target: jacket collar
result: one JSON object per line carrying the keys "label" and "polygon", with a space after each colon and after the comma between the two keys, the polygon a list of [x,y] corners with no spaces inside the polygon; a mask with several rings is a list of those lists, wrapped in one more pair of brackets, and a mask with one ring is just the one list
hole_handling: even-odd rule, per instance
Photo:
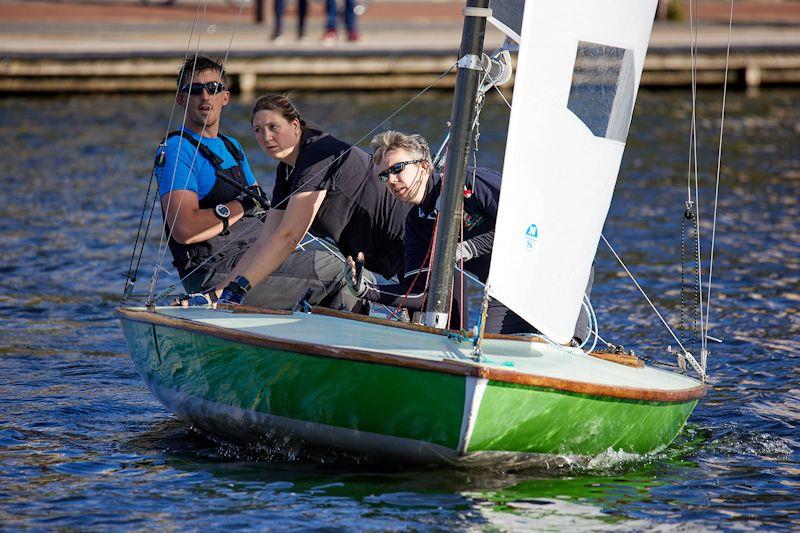
{"label": "jacket collar", "polygon": [[441,190],[442,179],[442,175],[437,173],[432,173],[429,179],[427,180],[425,193],[421,202],[418,207],[421,214],[426,215],[435,214],[439,207],[439,198]]}

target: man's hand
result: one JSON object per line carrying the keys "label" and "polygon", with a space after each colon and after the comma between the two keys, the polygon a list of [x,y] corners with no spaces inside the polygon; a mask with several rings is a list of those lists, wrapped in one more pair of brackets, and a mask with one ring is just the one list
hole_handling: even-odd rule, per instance
{"label": "man's hand", "polygon": [[344,263],[344,277],[348,288],[354,295],[360,298],[366,294],[367,290],[367,285],[362,275],[362,271],[365,258],[363,252],[359,252],[355,261],[349,255]]}
{"label": "man's hand", "polygon": [[220,296],[219,301],[223,303],[234,304],[238,305],[242,303],[245,296],[251,287],[249,281],[243,276],[238,276],[224,288]]}
{"label": "man's hand", "polygon": [[471,243],[466,241],[462,242],[459,242],[456,248],[455,253],[455,262],[458,263],[463,259],[464,262],[466,262],[473,258],[476,254]]}
{"label": "man's hand", "polygon": [[[266,210],[261,203],[252,196],[243,192],[235,199],[242,204],[244,212],[244,216],[255,216]],[[269,206],[269,203],[261,188],[257,185],[256,185],[246,187],[257,196],[263,199]]]}
{"label": "man's hand", "polygon": [[174,306],[190,307],[209,306],[214,307],[218,299],[216,293],[216,289],[212,288],[202,292],[185,295],[178,297],[173,303]]}

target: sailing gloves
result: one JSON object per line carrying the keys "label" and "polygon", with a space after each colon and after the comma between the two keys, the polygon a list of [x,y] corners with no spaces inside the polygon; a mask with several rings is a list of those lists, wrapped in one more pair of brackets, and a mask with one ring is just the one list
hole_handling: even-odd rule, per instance
{"label": "sailing gloves", "polygon": [[218,298],[216,294],[216,288],[212,288],[198,293],[192,293],[178,298],[173,305],[181,305],[190,307],[207,306],[211,306],[216,303],[241,304],[246,294],[251,288],[249,281],[242,276],[238,276],[223,289],[222,293]]}
{"label": "sailing gloves", "polygon": [[214,288],[202,292],[189,294],[185,296],[178,298],[175,304],[178,305],[184,305],[184,301],[189,307],[204,306],[209,306],[214,304],[217,300],[216,292]]}
{"label": "sailing gloves", "polygon": [[472,243],[468,241],[458,242],[455,252],[455,262],[458,263],[463,259],[464,263],[465,262],[469,261],[477,255],[477,251]]}
{"label": "sailing gloves", "polygon": [[363,275],[364,256],[362,252],[359,252],[355,261],[349,255],[344,263],[343,268],[344,278],[348,288],[356,297],[361,298],[367,293],[367,285]]}
{"label": "sailing gloves", "polygon": [[262,200],[258,201],[253,195],[242,192],[236,199],[238,201],[242,204],[244,211],[244,216],[257,216],[266,210],[269,206],[269,201],[264,194],[263,190],[257,185],[247,187],[247,189]]}
{"label": "sailing gloves", "polygon": [[220,296],[219,301],[222,303],[241,304],[247,292],[252,288],[249,282],[245,277],[240,275],[238,276],[224,288]]}

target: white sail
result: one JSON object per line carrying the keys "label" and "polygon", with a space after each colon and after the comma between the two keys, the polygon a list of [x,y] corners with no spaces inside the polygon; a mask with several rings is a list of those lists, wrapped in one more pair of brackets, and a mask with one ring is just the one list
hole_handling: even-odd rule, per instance
{"label": "white sail", "polygon": [[583,295],[616,182],[658,0],[529,0],[525,6],[518,62],[491,268],[488,280],[490,294],[557,342],[569,342],[582,304]]}

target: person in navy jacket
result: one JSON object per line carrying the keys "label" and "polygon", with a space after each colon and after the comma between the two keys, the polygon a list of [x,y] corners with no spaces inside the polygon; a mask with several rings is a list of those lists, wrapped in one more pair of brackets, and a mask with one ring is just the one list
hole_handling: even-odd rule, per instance
{"label": "person in navy jacket", "polygon": [[[372,141],[373,159],[379,171],[378,175],[396,198],[413,206],[406,219],[404,243],[405,270],[398,284],[378,284],[368,271],[362,270],[363,275],[357,280],[355,261],[350,257],[344,271],[349,286],[358,297],[392,306],[401,305],[411,310],[423,309],[430,251],[438,210],[437,206],[442,186],[442,174],[434,173],[428,143],[421,135],[386,131],[375,136]],[[483,282],[488,278],[502,176],[497,170],[482,167],[468,168],[463,206],[463,240],[457,244],[456,260],[465,270]],[[537,332],[533,327],[499,301],[490,298],[486,321],[485,331],[491,333],[516,334]],[[588,335],[588,317],[581,316],[574,336],[581,341]],[[464,315],[454,298],[451,327],[461,329],[460,316]],[[460,294],[460,274],[456,272],[455,295]]]}

